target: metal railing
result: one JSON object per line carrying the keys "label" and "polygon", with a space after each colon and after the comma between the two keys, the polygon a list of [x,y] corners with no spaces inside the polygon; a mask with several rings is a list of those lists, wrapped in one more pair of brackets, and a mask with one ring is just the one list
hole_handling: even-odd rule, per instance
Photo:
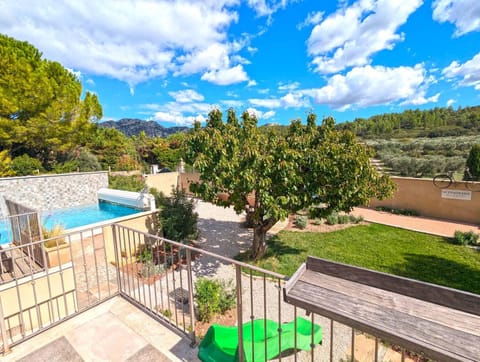
{"label": "metal railing", "polygon": [[[307,316],[307,312],[283,301],[283,286],[286,280],[285,276],[210,252],[191,245],[187,245],[169,240],[120,225],[113,225],[119,276],[120,294],[156,319],[167,323],[188,336],[192,345],[196,345],[206,331],[196,327],[203,322],[198,321],[195,297],[195,282],[203,277],[233,281],[235,288],[236,311],[227,323],[237,326],[239,347],[251,342],[249,361],[256,355],[255,348],[259,348],[258,340],[262,338],[255,338],[254,320],[263,320],[264,343],[261,347],[266,357],[268,349],[272,348],[267,325],[268,320],[276,322],[278,326],[278,336],[275,340],[277,351],[285,350],[282,344],[286,339],[282,337],[284,323],[290,323],[297,331],[297,317],[302,316],[306,318],[314,325],[319,319],[312,313]],[[310,351],[303,351],[303,357],[314,362],[317,349],[311,335]],[[292,358],[296,361],[298,356],[297,333],[293,333],[294,345]],[[151,263],[161,268],[152,268],[153,274],[142,273],[145,263]],[[242,348],[238,348],[238,357],[241,362],[246,352]],[[249,335],[248,343],[244,338],[245,333]],[[278,360],[284,358],[280,353]],[[251,330],[244,330],[245,326]]]}
{"label": "metal railing", "polygon": [[[115,296],[121,296],[149,315],[188,338],[192,346],[197,345],[206,332],[208,325],[199,320],[196,284],[200,278],[231,280],[234,287],[235,308],[226,313],[229,318],[219,323],[235,326],[239,342],[237,356],[239,360],[260,360],[256,356],[267,356],[274,342],[276,351],[289,350],[274,357],[281,361],[355,361],[359,356],[358,343],[371,342],[371,359],[377,361],[384,360],[388,347],[378,338],[364,338],[365,334],[331,319],[304,310],[283,301],[283,289],[286,277],[282,275],[225,257],[197,247],[172,241],[117,224],[85,229],[47,240],[53,247],[45,248],[45,240],[34,241],[27,245],[11,246],[1,250],[14,259],[15,267],[12,272],[1,272],[0,293],[0,351],[6,353],[12,347],[35,335]],[[26,252],[35,246],[40,248],[44,262],[40,265]],[[299,317],[305,319],[310,329],[299,334]],[[406,360],[407,352],[404,348],[398,348],[396,354],[401,361]],[[315,339],[314,326],[322,327],[322,340]],[[271,323],[275,325],[277,338],[269,338]],[[263,336],[254,335],[263,332]]]}
{"label": "metal railing", "polygon": [[[103,228],[90,228],[75,232],[69,233],[46,240],[37,240],[27,244],[3,246],[1,253],[12,259],[13,269],[0,272],[0,324],[2,335],[0,351],[7,352],[13,346],[21,342],[118,294],[117,271],[108,258],[108,246]],[[42,261],[32,255],[31,250],[40,250]]]}

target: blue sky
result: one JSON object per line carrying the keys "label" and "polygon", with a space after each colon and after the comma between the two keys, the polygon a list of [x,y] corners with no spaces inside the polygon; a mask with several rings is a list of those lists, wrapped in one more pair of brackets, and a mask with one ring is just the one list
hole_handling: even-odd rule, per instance
{"label": "blue sky", "polygon": [[84,89],[97,93],[103,106],[104,119],[137,118],[155,120],[164,126],[191,125],[194,120],[204,120],[211,109],[215,107],[225,111],[231,106],[240,113],[247,110],[256,114],[260,124],[271,123],[288,124],[293,118],[305,120],[307,112],[314,111],[320,118],[331,114],[339,122],[386,112],[400,112],[406,109],[479,105],[480,101],[480,0],[363,0],[355,1],[283,0],[237,0],[129,1],[125,0],[79,1],[20,0],[14,1],[0,0],[0,32],[31,43],[41,50],[46,58],[58,61],[78,74]]}

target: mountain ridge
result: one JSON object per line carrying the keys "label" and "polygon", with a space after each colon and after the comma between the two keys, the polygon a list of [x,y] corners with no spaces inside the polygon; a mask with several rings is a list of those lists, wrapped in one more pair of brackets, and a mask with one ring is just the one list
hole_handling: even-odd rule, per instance
{"label": "mountain ridge", "polygon": [[99,126],[106,128],[114,128],[125,134],[126,136],[130,137],[134,135],[138,136],[143,130],[148,137],[158,137],[165,138],[172,134],[179,132],[186,132],[190,129],[187,127],[178,126],[172,127],[165,127],[161,125],[154,121],[149,121],[133,118],[123,118],[117,121],[111,120],[100,123],[99,122]]}

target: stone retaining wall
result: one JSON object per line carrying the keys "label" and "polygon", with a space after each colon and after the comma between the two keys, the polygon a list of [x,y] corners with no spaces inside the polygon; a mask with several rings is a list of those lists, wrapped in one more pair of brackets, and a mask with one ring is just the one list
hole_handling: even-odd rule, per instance
{"label": "stone retaining wall", "polygon": [[52,175],[31,176],[19,177],[0,178],[0,204],[0,217],[5,215],[5,210],[4,199],[8,199],[34,209],[41,210],[46,210],[59,209],[95,203],[97,202],[97,190],[103,187],[108,187],[108,172],[88,172],[84,173],[75,173]]}

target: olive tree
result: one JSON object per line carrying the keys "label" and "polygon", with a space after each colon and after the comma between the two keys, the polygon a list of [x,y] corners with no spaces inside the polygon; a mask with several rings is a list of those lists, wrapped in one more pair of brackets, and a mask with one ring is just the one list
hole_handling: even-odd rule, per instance
{"label": "olive tree", "polygon": [[470,176],[475,180],[479,180],[480,178],[480,144],[476,144],[472,146],[472,147],[466,162],[466,167],[468,168],[470,175],[468,175],[466,171],[463,179],[468,180]]}
{"label": "olive tree", "polygon": [[186,162],[192,164],[200,173],[200,182],[191,185],[191,190],[206,200],[222,206],[232,206],[238,214],[245,211],[253,229],[252,257],[256,259],[262,257],[266,249],[266,233],[277,221],[286,218],[289,214],[317,204],[323,214],[333,211],[349,211],[355,206],[367,203],[372,197],[381,198],[391,195],[393,184],[387,176],[380,175],[370,163],[371,151],[367,146],[358,142],[352,132],[335,130],[333,117],[325,119],[320,126],[316,126],[316,116],[309,113],[306,126],[299,121],[293,121],[285,134],[280,135],[272,129],[257,126],[257,118],[245,111],[239,121],[232,109],[228,111],[226,122],[222,121],[222,114],[217,108],[211,112],[204,128],[198,122],[186,140]]}

